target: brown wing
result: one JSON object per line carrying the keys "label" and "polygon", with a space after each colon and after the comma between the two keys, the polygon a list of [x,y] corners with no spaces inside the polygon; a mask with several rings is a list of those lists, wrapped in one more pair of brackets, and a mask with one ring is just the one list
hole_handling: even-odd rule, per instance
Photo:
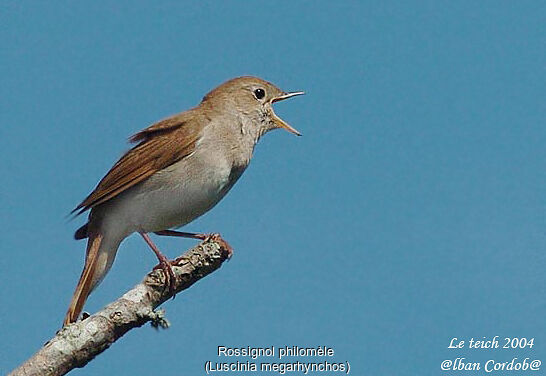
{"label": "brown wing", "polygon": [[118,195],[129,188],[146,179],[158,171],[184,158],[194,151],[196,142],[200,137],[202,128],[199,121],[192,117],[190,111],[156,123],[134,135],[131,140],[141,142],[123,155],[98,184],[94,191],[75,208],[72,213],[77,212],[78,215]]}
{"label": "brown wing", "polygon": [[187,112],[170,117],[162,120],[142,130],[129,138],[129,141],[132,143],[145,140],[155,135],[166,133],[178,128],[184,124],[184,117],[191,112]]}

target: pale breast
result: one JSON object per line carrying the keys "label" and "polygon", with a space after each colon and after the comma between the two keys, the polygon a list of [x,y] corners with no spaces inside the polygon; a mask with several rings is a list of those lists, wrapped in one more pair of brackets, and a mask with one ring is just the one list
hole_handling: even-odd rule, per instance
{"label": "pale breast", "polygon": [[206,158],[201,158],[194,154],[156,174],[145,183],[134,199],[138,202],[140,222],[144,231],[155,231],[185,225],[209,210],[225,195],[225,188],[229,185],[231,168],[227,162],[219,160],[213,163]]}
{"label": "pale breast", "polygon": [[224,137],[220,132],[210,132],[199,141],[195,151],[187,157],[156,173],[146,180],[124,192],[109,202],[108,217],[104,219],[111,225],[118,226],[124,226],[126,235],[136,231],[152,232],[182,226],[192,221],[214,207],[227,193],[245,170],[251,157],[253,144],[246,146],[241,140]]}

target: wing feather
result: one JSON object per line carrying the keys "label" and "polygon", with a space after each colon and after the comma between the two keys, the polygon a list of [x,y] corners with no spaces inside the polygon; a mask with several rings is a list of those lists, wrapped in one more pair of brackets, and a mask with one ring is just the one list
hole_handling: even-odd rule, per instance
{"label": "wing feather", "polygon": [[123,155],[103,178],[96,187],[71,213],[77,212],[78,215],[109,200],[135,185],[145,180],[158,171],[165,168],[189,155],[194,151],[196,143],[201,135],[202,125],[187,112],[161,121],[134,135],[131,141],[142,141]]}
{"label": "wing feather", "polygon": [[132,143],[145,140],[155,135],[162,133],[171,131],[183,125],[184,115],[187,115],[187,113],[183,113],[162,120],[154,124],[135,134],[128,139]]}

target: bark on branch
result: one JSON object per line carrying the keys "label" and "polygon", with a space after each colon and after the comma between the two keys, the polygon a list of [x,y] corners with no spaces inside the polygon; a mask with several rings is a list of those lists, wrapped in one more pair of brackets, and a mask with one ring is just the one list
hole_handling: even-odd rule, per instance
{"label": "bark on branch", "polygon": [[[51,376],[63,375],[74,368],[83,367],[96,356],[105,350],[113,343],[131,329],[139,327],[150,321],[154,327],[168,327],[168,323],[160,310],[158,313],[154,309],[173,296],[165,286],[165,278],[162,270],[152,270],[141,282],[118,299],[101,310],[85,319],[64,327],[35,354],[16,369],[9,375],[14,376],[46,375]],[[174,260],[173,270],[176,276],[176,289],[177,293],[189,287],[200,279],[218,269],[221,265],[231,254],[222,242],[214,239],[209,239],[204,241],[178,258]]]}

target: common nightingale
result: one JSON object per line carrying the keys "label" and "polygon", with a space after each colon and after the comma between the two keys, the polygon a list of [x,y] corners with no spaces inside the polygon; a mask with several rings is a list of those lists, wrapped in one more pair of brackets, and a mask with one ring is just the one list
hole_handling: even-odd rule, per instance
{"label": "common nightingale", "polygon": [[[76,239],[88,238],[84,268],[71,301],[63,324],[66,325],[77,320],[90,293],[102,280],[111,267],[122,239],[137,231],[155,253],[171,290],[174,284],[174,274],[168,261],[151,240],[148,233],[204,239],[211,235],[187,233],[171,230],[189,223],[212,208],[224,197],[248,166],[253,154],[254,147],[263,134],[277,128],[283,128],[297,135],[301,134],[278,117],[273,110],[272,103],[303,94],[303,92],[284,92],[274,85],[259,78],[247,76],[229,80],[208,93],[197,107],[162,120],[133,135],[129,140],[137,144],[120,158],[94,189],[72,212],[80,214],[90,209],[88,222],[74,233]],[[213,234],[219,241],[223,241],[218,234]]]}

